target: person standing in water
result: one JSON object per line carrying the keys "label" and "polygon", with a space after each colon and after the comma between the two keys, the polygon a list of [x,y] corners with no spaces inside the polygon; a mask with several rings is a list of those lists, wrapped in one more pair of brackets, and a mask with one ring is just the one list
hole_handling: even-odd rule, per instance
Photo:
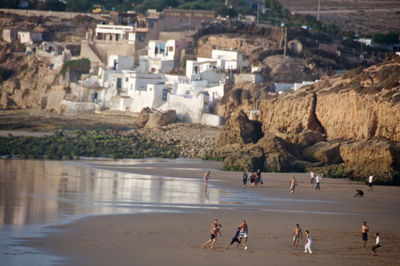
{"label": "person standing in water", "polygon": [[365,249],[366,243],[368,240],[368,234],[369,228],[366,224],[366,222],[363,222],[361,229],[362,241],[363,246]]}
{"label": "person standing in water", "polygon": [[307,253],[308,252],[310,254],[312,254],[311,246],[312,244],[312,239],[310,234],[308,230],[306,230],[305,234],[307,239],[307,243],[305,245],[305,251],[303,252]]}
{"label": "person standing in water", "polygon": [[299,224],[296,224],[296,226],[293,232],[293,240],[292,247],[293,249],[297,249],[297,245],[298,247],[300,237],[303,238],[302,233],[302,231],[300,227],[299,228]]}
{"label": "person standing in water", "polygon": [[207,192],[208,184],[208,180],[210,176],[210,171],[207,171],[204,175],[203,179],[204,179],[205,192]]}

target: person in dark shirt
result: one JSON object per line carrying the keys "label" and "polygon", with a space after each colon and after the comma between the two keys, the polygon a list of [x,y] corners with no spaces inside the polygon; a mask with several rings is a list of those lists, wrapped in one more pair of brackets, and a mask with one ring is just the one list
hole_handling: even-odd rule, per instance
{"label": "person in dark shirt", "polygon": [[232,240],[229,245],[226,246],[226,250],[227,249],[234,243],[237,242],[238,244],[237,243],[237,248],[241,247],[240,246],[241,241],[239,240],[239,236],[241,228],[239,226],[236,231],[234,236],[233,236]]}

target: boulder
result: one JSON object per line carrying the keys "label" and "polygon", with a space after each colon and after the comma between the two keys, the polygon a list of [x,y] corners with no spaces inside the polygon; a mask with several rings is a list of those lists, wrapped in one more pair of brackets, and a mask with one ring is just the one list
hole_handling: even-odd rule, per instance
{"label": "boulder", "polygon": [[259,147],[253,146],[239,151],[228,154],[224,161],[224,169],[231,170],[236,170],[255,171],[258,169],[263,169],[263,166],[265,158],[263,150]]}
{"label": "boulder", "polygon": [[177,121],[177,115],[175,110],[169,110],[163,113],[162,113],[157,122],[159,126],[164,126],[169,124],[174,123]]}
{"label": "boulder", "polygon": [[340,156],[340,143],[338,142],[319,142],[311,146],[304,148],[302,152],[303,156],[306,160],[312,161],[316,161],[325,163],[330,164],[338,164],[343,162],[342,158]]}
{"label": "boulder", "polygon": [[136,123],[139,128],[143,128],[145,126],[149,119],[152,112],[150,108],[148,107],[144,107],[139,114],[139,116],[136,121]]}
{"label": "boulder", "polygon": [[399,184],[400,154],[400,144],[395,144],[387,140],[367,139],[368,140],[352,141],[340,145],[340,155],[344,162],[347,170],[353,172],[353,179],[358,180],[367,180],[369,175],[373,175],[376,182],[388,184]]}
{"label": "boulder", "polygon": [[289,151],[287,143],[282,139],[271,134],[266,134],[263,138],[258,141],[255,145],[262,148],[265,155],[265,159],[263,167],[264,170],[274,172],[285,171],[291,170],[292,166],[295,156],[292,155],[297,153],[293,149],[293,154]]}
{"label": "boulder", "polygon": [[249,120],[247,116],[243,111],[239,111],[231,116],[231,117],[226,123],[224,127],[221,132],[219,139],[217,143],[217,147],[225,146],[225,145],[237,143],[241,145],[257,142],[263,135],[261,131],[261,124],[257,121],[253,121]]}

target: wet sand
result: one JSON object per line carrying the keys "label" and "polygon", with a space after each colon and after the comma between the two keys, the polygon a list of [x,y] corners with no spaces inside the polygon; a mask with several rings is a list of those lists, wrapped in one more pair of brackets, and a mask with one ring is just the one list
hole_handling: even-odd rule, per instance
{"label": "wet sand", "polygon": [[[264,185],[259,187],[243,187],[240,183],[241,173],[212,170],[210,184],[233,189],[244,196],[243,202],[218,207],[190,208],[181,213],[162,213],[98,216],[82,219],[71,224],[55,226],[56,231],[41,238],[27,239],[24,245],[32,246],[64,258],[61,264],[69,265],[259,265],[396,265],[400,259],[400,231],[398,224],[400,217],[400,187],[374,186],[372,193],[368,192],[365,184],[344,180],[322,179],[321,191],[315,191],[313,186],[309,184],[309,174],[295,174],[299,184],[294,195],[290,194],[288,182],[292,174],[263,173]],[[203,169],[193,168],[185,162],[168,167],[168,163],[154,162],[153,168],[149,165],[120,165],[110,162],[109,164],[97,163],[92,167],[99,167],[118,171],[199,179],[203,173]],[[227,250],[223,247],[230,242],[236,228],[244,218],[249,224],[249,251],[239,250],[233,246]],[[291,249],[291,236],[296,223],[299,223],[303,231],[309,230],[313,239],[313,255],[304,254],[304,237],[301,241],[297,250]],[[224,227],[214,250],[202,248],[201,244],[209,238],[210,223],[217,217]],[[366,248],[361,248],[360,226],[365,220],[370,228],[369,240]],[[382,245],[376,257],[371,256],[371,248],[375,243],[374,232],[380,232]],[[353,198],[356,188],[362,188],[365,193],[364,198]],[[209,162],[209,168],[217,168],[219,163]]]}

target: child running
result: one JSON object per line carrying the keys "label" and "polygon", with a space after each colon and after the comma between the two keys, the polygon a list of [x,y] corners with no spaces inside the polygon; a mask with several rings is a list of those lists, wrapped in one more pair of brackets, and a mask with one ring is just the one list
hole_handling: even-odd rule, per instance
{"label": "child running", "polygon": [[235,242],[239,243],[237,244],[237,248],[240,248],[241,241],[239,239],[240,232],[241,228],[239,226],[236,231],[234,236],[233,236],[232,240],[229,245],[226,246],[226,250],[227,249]]}
{"label": "child running", "polygon": [[376,250],[381,247],[380,240],[380,238],[379,233],[376,233],[376,244],[372,247],[373,255],[374,256],[378,255],[376,254]]}
{"label": "child running", "polygon": [[206,248],[208,244],[212,243],[210,248],[212,248],[213,249],[217,239],[218,233],[222,236],[222,234],[220,231],[220,230],[222,226],[223,225],[219,224],[218,219],[215,219],[211,227],[210,234],[211,232],[211,236],[210,239],[203,244],[203,248]]}

